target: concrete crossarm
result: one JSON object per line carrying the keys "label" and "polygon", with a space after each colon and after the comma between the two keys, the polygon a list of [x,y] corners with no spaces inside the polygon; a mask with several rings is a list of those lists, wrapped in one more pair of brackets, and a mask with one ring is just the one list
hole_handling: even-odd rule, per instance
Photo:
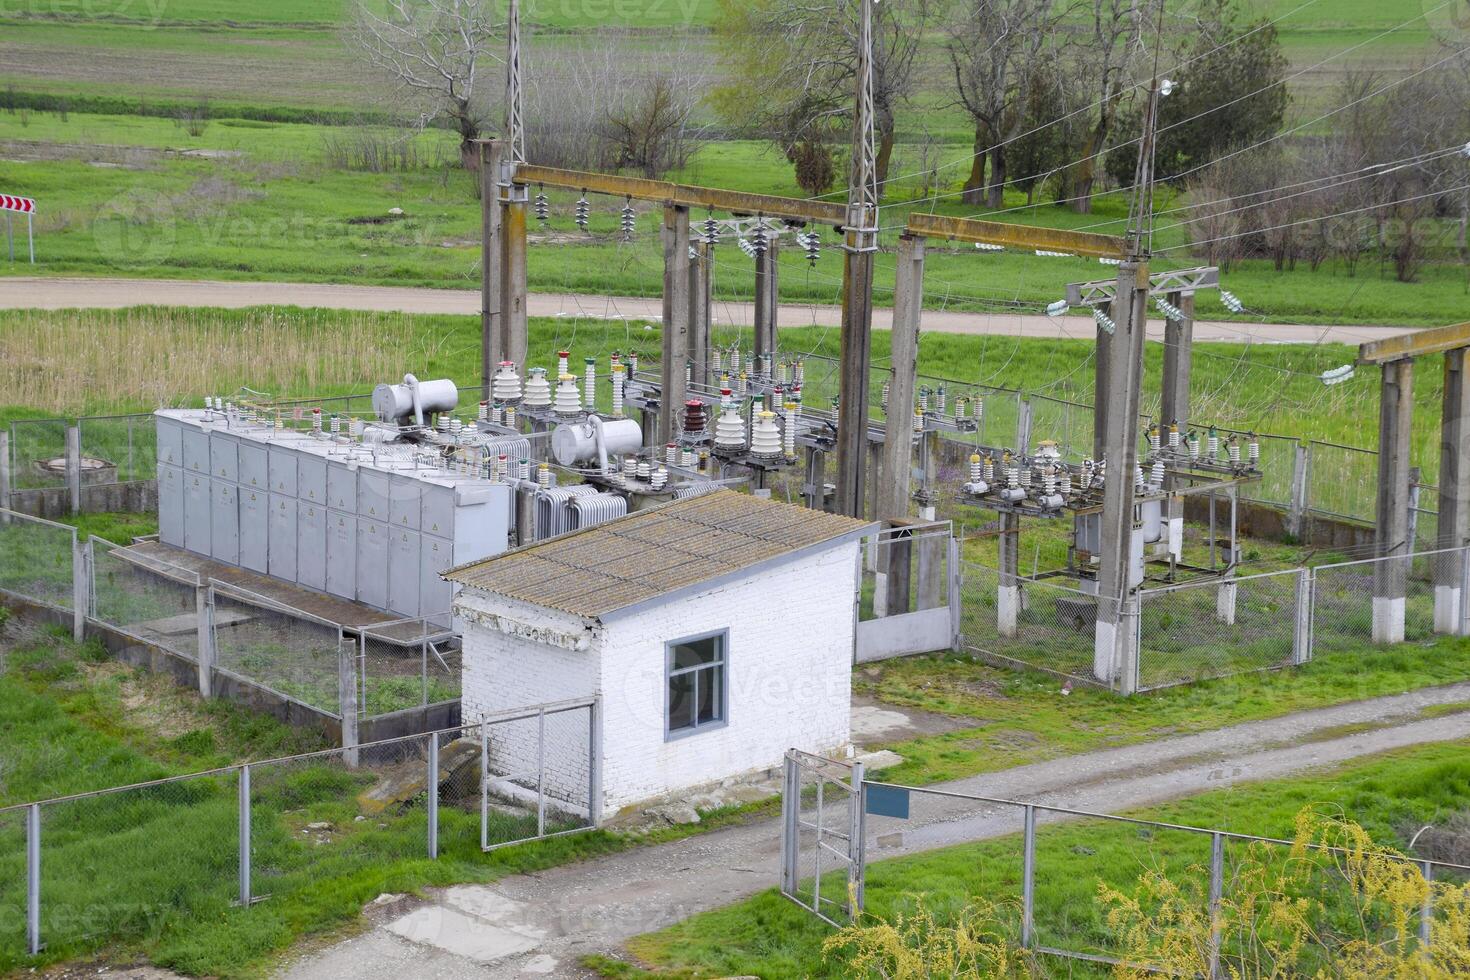
{"label": "concrete crossarm", "polygon": [[1409,332],[1360,345],[1358,363],[1368,365],[1377,364],[1456,349],[1470,347],[1470,322],[1463,322],[1458,324]]}

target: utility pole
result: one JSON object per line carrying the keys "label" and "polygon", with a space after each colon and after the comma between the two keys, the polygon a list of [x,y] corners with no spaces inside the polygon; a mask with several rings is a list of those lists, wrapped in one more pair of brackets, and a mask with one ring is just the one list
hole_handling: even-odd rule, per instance
{"label": "utility pole", "polygon": [[529,188],[513,182],[517,166],[526,163],[523,124],[523,104],[520,50],[520,0],[510,0],[508,25],[507,80],[504,150],[501,161],[501,178],[499,183],[501,215],[501,283],[500,348],[503,359],[513,361],[523,371],[528,351],[527,297],[527,219]]}
{"label": "utility pole", "polygon": [[1148,260],[1151,251],[1153,166],[1160,84],[1156,77],[1150,91],[1135,178],[1127,258],[1120,263],[1111,316],[1114,327],[1100,336],[1106,351],[1106,390],[1097,392],[1095,401],[1108,406],[1100,442],[1105,466],[1094,658],[1094,674],[1100,681],[1115,682],[1122,693],[1132,693],[1137,685],[1136,598],[1133,593],[1141,568],[1136,568],[1132,548],[1135,531],[1135,477],[1139,454],[1139,414],[1149,291]]}
{"label": "utility pole", "polygon": [[873,96],[872,25],[874,0],[857,0],[860,6],[853,147],[846,222],[844,226],[840,378],[841,397],[838,408],[836,512],[859,518],[865,513],[864,499],[871,355],[873,257],[877,247],[878,196]]}
{"label": "utility pole", "polygon": [[503,144],[497,140],[478,140],[479,186],[482,210],[482,260],[481,307],[482,381],[487,397],[494,373],[503,357],[501,345],[501,299],[502,247],[498,182]]}

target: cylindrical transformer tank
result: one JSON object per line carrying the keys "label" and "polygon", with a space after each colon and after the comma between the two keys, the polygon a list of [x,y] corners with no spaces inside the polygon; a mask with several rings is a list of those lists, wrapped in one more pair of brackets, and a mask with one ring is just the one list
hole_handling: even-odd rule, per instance
{"label": "cylindrical transformer tank", "polygon": [[1139,504],[1143,542],[1151,544],[1157,542],[1162,539],[1162,501],[1154,499],[1143,501]]}
{"label": "cylindrical transformer tank", "polygon": [[458,392],[455,383],[449,379],[419,381],[411,375],[406,375],[402,384],[379,384],[374,390],[372,397],[373,409],[381,421],[400,422],[412,416],[421,425],[429,414],[452,411],[458,404]]}
{"label": "cylindrical transformer tank", "polygon": [[[597,424],[589,420],[562,424],[553,429],[551,436],[552,453],[559,465],[571,467],[582,466],[599,460]],[[636,454],[642,449],[643,435],[639,423],[633,418],[601,419],[601,428],[607,457]]]}

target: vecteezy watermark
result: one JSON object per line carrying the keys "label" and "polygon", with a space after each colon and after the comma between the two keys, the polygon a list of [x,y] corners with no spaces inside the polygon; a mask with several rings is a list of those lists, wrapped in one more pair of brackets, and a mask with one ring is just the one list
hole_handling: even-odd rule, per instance
{"label": "vecteezy watermark", "polygon": [[1462,44],[1470,40],[1470,0],[1421,0],[1424,21],[1430,32],[1440,41],[1452,44]]}
{"label": "vecteezy watermark", "polygon": [[167,197],[156,192],[135,188],[120,194],[104,204],[93,220],[93,238],[99,252],[112,263],[126,268],[156,264],[172,254],[177,238],[174,204]]}
{"label": "vecteezy watermark", "polygon": [[522,6],[522,19],[534,23],[570,23],[668,26],[678,23],[689,25],[694,24],[702,0],[525,0]]}
{"label": "vecteezy watermark", "polygon": [[112,264],[128,269],[162,264],[188,243],[207,248],[289,248],[299,253],[329,247],[368,247],[371,240],[378,244],[386,240],[378,235],[367,236],[357,229],[403,224],[402,231],[387,240],[396,247],[432,247],[442,244],[437,237],[437,226],[432,222],[405,219],[400,213],[355,223],[339,215],[324,216],[292,211],[255,217],[225,212],[223,204],[184,195],[174,199],[146,188],[131,188],[102,204],[92,222],[93,238],[99,253]]}
{"label": "vecteezy watermark", "polygon": [[164,19],[170,0],[0,0],[0,19],[39,19],[116,21],[144,25],[149,28],[157,27]]}

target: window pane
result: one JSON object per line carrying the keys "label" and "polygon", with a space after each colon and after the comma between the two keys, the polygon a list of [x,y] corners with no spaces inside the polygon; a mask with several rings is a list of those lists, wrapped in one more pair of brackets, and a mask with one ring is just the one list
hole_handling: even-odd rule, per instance
{"label": "window pane", "polygon": [[716,662],[721,659],[722,636],[718,635],[675,645],[673,649],[672,665],[675,670]]}
{"label": "window pane", "polygon": [[695,702],[695,673],[670,676],[668,689],[669,703],[669,727],[670,731],[690,727],[695,724],[694,714]]}
{"label": "window pane", "polygon": [[699,682],[697,690],[698,699],[697,712],[698,723],[702,724],[718,720],[722,717],[724,672],[721,666],[713,666],[697,672]]}

